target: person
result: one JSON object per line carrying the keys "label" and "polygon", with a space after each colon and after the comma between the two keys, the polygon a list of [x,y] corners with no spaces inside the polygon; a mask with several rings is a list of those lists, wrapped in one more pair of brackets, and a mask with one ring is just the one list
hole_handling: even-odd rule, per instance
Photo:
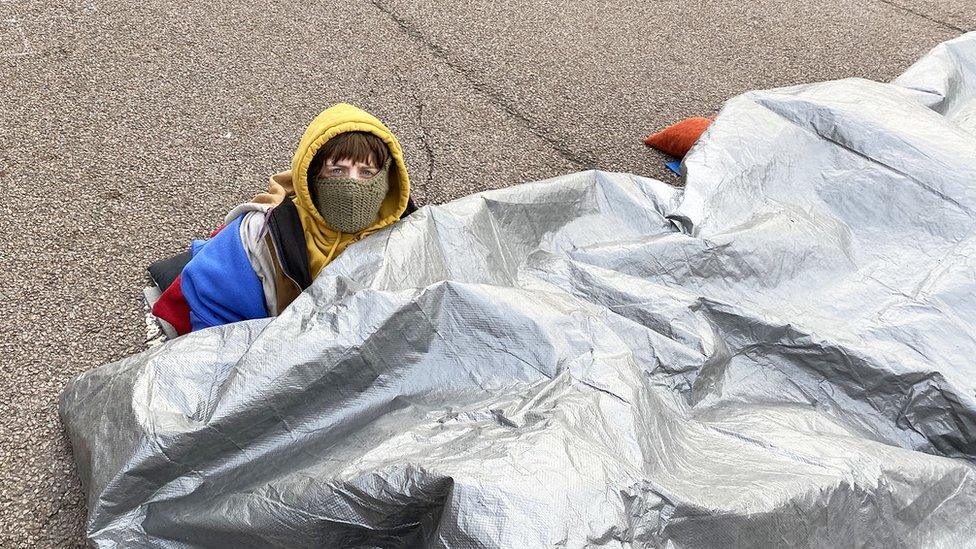
{"label": "person", "polygon": [[308,286],[319,273],[351,244],[391,224],[416,209],[410,197],[409,179],[399,142],[389,129],[373,115],[346,103],[331,106],[316,117],[306,129],[293,157],[291,170],[271,175],[268,191],[233,209],[225,218],[224,224],[207,239],[193,241],[188,252],[151,265],[148,271],[160,290],[150,309],[168,337],[227,323],[279,315]]}

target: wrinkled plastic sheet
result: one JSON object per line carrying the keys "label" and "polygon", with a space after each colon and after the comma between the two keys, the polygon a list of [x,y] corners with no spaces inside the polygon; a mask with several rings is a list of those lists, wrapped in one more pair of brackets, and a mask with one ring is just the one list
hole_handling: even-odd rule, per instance
{"label": "wrinkled plastic sheet", "polygon": [[731,100],[684,163],[685,189],[631,175],[590,171],[471,196],[424,210],[349,249],[282,316],[201,331],[74,378],[62,396],[61,410],[88,496],[88,537],[100,546],[545,547],[972,546],[976,526],[976,33],[942,44],[891,84],[852,79],[747,93]]}

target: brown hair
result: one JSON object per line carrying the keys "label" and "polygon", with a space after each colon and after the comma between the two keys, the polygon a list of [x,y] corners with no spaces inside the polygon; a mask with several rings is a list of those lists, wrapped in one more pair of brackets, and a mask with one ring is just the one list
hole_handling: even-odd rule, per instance
{"label": "brown hair", "polygon": [[330,139],[318,150],[309,166],[308,173],[310,180],[317,176],[324,162],[328,160],[334,161],[348,159],[356,163],[363,162],[369,162],[370,158],[374,160],[376,167],[383,167],[390,155],[389,150],[381,138],[371,133],[358,131],[353,131],[340,134]]}

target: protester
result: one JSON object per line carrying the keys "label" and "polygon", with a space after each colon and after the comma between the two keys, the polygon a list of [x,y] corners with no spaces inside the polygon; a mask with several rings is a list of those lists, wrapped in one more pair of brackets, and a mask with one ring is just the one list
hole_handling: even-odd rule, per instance
{"label": "protester", "polygon": [[150,275],[163,291],[151,310],[169,337],[233,322],[279,315],[312,282],[313,278],[351,244],[391,224],[415,209],[409,197],[409,181],[399,142],[389,129],[374,116],[349,104],[338,104],[320,113],[307,128],[293,157],[291,170],[271,175],[268,191],[233,209],[226,217],[224,225],[205,240],[194,241],[189,252],[150,266]]}

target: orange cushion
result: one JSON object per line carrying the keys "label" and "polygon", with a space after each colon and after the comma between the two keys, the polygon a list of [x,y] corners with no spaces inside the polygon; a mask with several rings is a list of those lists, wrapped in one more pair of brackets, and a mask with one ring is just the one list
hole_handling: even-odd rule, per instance
{"label": "orange cushion", "polygon": [[678,122],[656,133],[650,135],[644,140],[645,144],[673,157],[683,158],[711,123],[711,119],[702,117],[691,117]]}

